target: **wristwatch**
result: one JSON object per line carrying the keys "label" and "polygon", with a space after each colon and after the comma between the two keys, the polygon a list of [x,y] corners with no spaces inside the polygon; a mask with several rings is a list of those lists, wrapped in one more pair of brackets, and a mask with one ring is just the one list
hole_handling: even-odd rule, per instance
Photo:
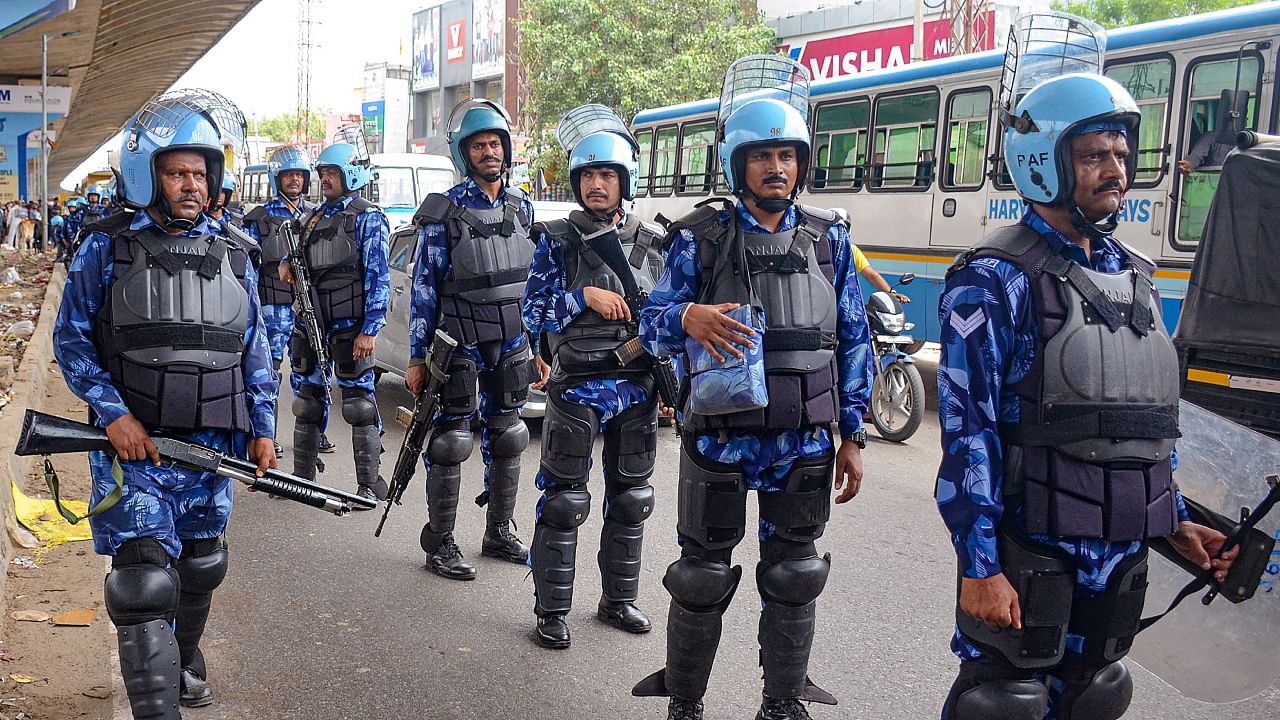
{"label": "wristwatch", "polygon": [[846,439],[856,443],[860,449],[865,449],[867,445],[868,434],[865,429],[856,432]]}

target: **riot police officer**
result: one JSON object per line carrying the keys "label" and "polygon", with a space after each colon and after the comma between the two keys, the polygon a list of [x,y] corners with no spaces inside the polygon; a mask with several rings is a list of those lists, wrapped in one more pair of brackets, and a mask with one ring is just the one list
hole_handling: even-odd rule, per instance
{"label": "riot police officer", "polygon": [[108,216],[110,212],[108,205],[103,201],[103,188],[100,184],[96,184],[89,187],[85,193],[87,201],[83,209],[84,214],[83,219],[83,225],[88,225],[99,221]]}
{"label": "riot police officer", "polygon": [[[1177,435],[1179,362],[1161,319],[1152,262],[1113,237],[1122,200],[1135,175],[1140,111],[1124,87],[1101,75],[1078,73],[1051,78],[1028,91],[1010,115],[1003,151],[1015,188],[1031,206],[1017,225],[996,230],[952,265],[940,305],[942,352],[938,371],[943,453],[935,495],[959,557],[958,627],[951,648],[963,662],[943,708],[942,718],[1066,718],[1110,720],[1123,716],[1132,695],[1132,681],[1122,661],[1138,629],[1146,586],[1148,540],[1165,536],[1180,553],[1206,570],[1224,540],[1222,534],[1191,522],[1172,478],[1173,441]],[[1221,581],[1227,560],[1215,560]]]}
{"label": "riot police officer", "polygon": [[[260,274],[258,291],[274,368],[279,373],[287,344],[294,330],[293,294],[291,286],[280,279],[278,272],[271,271],[286,259],[287,252],[279,230],[284,223],[292,223],[296,238],[300,231],[300,219],[314,210],[315,206],[304,199],[309,190],[313,168],[311,159],[303,148],[285,146],[275,150],[268,159],[268,182],[274,197],[266,203],[250,211],[244,218],[244,231],[258,241],[262,250],[262,263],[269,271]],[[319,451],[333,450],[322,433]],[[300,378],[291,375],[296,395],[300,387]],[[278,442],[276,446],[277,458],[282,455]]]}
{"label": "riot police officer", "polygon": [[[614,112],[600,105],[584,105],[568,113],[559,126],[560,143],[567,151],[571,185],[582,210],[571,213],[568,219],[534,224],[535,250],[523,306],[524,321],[552,361],[537,486],[543,490],[531,550],[538,643],[549,648],[568,648],[571,638],[565,617],[571,608],[578,529],[591,508],[587,484],[595,436],[604,435],[605,517],[598,558],[603,588],[597,617],[629,633],[649,632],[651,621],[635,606],[639,590],[643,525],[654,507],[654,491],[649,482],[655,460],[657,399],[647,354],[624,365],[614,353],[638,333],[638,321],[624,298],[628,286],[648,295],[661,273],[663,230],[624,211],[622,202],[634,200],[638,182],[638,144]],[[627,257],[626,268],[614,269],[592,248],[597,243],[611,243],[616,257]],[[630,275],[625,281],[616,273],[620,270]]]}
{"label": "riot police officer", "polygon": [[223,178],[221,189],[212,201],[210,208],[210,215],[224,224],[232,224],[239,226],[243,220],[233,211],[232,204],[233,198],[238,189],[238,182],[233,173],[227,171]]}
{"label": "riot police officer", "polygon": [[[815,550],[830,513],[831,486],[843,490],[835,502],[849,501],[860,489],[865,432],[861,424],[870,393],[869,340],[847,225],[835,213],[795,203],[809,165],[808,72],[796,62],[779,56],[748,56],[729,66],[721,106],[719,155],[727,186],[738,198],[737,204],[705,205],[670,226],[666,271],[642,312],[641,337],[651,354],[685,353],[692,387],[707,366],[721,373],[725,356],[746,360],[761,350],[767,401],[757,396],[724,414],[701,414],[690,399],[684,409],[678,519],[681,558],[669,566],[663,582],[672,597],[667,626],[667,667],[637,684],[632,694],[670,696],[670,719],[701,720],[702,702],[720,638],[722,617],[738,586],[741,568],[730,565],[732,550],[744,536],[746,491],[758,490],[761,557],[755,572],[763,604],[758,631],[765,692],[757,720],[796,720],[810,717],[801,701],[836,702],[806,678],[816,624],[816,602],[826,582],[830,561]],[[836,451],[829,425],[838,421],[842,442]],[[761,310],[767,331],[762,337],[753,328]]]}
{"label": "riot police officer", "polygon": [[[54,331],[56,356],[69,387],[89,405],[92,421],[105,428],[115,453],[90,452],[94,510],[90,520],[96,552],[113,557],[104,592],[107,610],[117,627],[121,670],[134,718],[176,720],[179,704],[196,707],[213,701],[199,645],[213,593],[227,572],[228,550],[222,536],[231,511],[230,479],[161,464],[150,435],[158,431],[256,461],[260,472],[276,465],[272,446],[276,382],[258,309],[256,276],[247,245],[222,233],[218,222],[202,212],[222,179],[223,157],[219,127],[203,109],[174,98],[148,102],[127,124],[120,160],[124,174],[123,201],[138,212],[118,214],[89,227],[70,267]],[[197,301],[209,295],[223,299],[216,305]],[[172,305],[170,298],[196,300]]]}
{"label": "riot police officer", "polygon": [[[373,354],[377,335],[384,326],[389,300],[388,238],[390,225],[381,210],[357,194],[373,179],[368,156],[358,138],[355,142],[334,142],[321,153],[316,163],[324,202],[302,220],[301,242],[318,303],[317,309],[342,399],[342,416],[351,426],[358,495],[372,499],[384,499],[388,487],[379,474],[381,421],[376,404]],[[297,389],[295,393],[294,468],[298,476],[315,479],[322,430],[328,419],[330,402],[326,379],[329,368],[321,368],[305,334],[296,327],[290,341],[291,366]],[[279,265],[282,281],[292,284],[294,275],[286,259]]]}
{"label": "riot police officer", "polygon": [[519,414],[536,371],[519,308],[533,251],[528,231],[533,221],[533,206],[520,190],[507,184],[506,175],[512,160],[510,120],[505,110],[490,100],[472,99],[458,105],[451,114],[448,135],[451,158],[463,181],[444,194],[429,194],[414,217],[420,229],[411,310],[408,386],[415,393],[426,378],[425,355],[438,324],[459,342],[441,396],[441,409],[426,452],[428,518],[420,537],[429,568],[446,579],[473,580],[477,571],[463,556],[453,536],[463,462],[473,453],[471,423],[478,413],[481,424],[481,451],[485,466],[485,489],[476,502],[489,506],[481,553],[523,565],[529,552],[510,527],[517,496],[521,454],[528,445],[529,433]]}

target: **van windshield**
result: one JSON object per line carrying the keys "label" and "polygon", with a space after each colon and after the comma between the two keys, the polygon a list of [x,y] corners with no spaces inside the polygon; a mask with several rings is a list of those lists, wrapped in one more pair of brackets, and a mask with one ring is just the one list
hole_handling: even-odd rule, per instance
{"label": "van windshield", "polygon": [[377,168],[378,177],[376,181],[374,202],[384,208],[400,207],[405,208],[415,208],[418,204],[415,197],[413,173],[411,168],[403,167],[391,167],[381,166]]}

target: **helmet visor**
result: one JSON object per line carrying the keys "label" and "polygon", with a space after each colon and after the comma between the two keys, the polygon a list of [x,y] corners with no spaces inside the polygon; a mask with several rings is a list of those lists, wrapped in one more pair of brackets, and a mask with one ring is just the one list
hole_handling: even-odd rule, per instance
{"label": "helmet visor", "polygon": [[763,54],[743,57],[733,62],[726,71],[720,103],[719,114],[720,122],[744,105],[752,101],[762,99],[774,99],[790,105],[799,111],[807,123],[809,116],[809,92],[810,78],[809,71],[799,63],[784,56],[773,54]]}
{"label": "helmet visor", "polygon": [[623,137],[638,151],[638,145],[621,119],[608,107],[598,104],[589,104],[578,107],[566,114],[559,124],[557,130],[557,137],[565,153],[572,153],[574,147],[585,137],[600,132],[613,132]]}
{"label": "helmet visor", "polygon": [[471,98],[457,105],[451,113],[449,121],[449,133],[454,134],[459,132],[467,114],[471,109],[484,108],[497,112],[505,121],[509,127],[511,123],[510,116],[504,108],[490,100]]}
{"label": "helmet visor", "polygon": [[234,103],[221,94],[207,90],[195,88],[170,90],[156,100],[164,102],[180,101],[198,108],[210,116],[219,129],[223,142],[231,145],[234,152],[239,155],[246,155],[246,121],[242,113]]}
{"label": "helmet visor", "polygon": [[351,159],[351,164],[368,164],[370,157],[364,134],[360,125],[347,125],[337,130],[333,136],[331,144],[346,143],[352,145],[354,149],[354,154]]}
{"label": "helmet visor", "polygon": [[1023,14],[1019,16],[1010,30],[1001,80],[1000,107],[1010,113],[1024,95],[1045,80],[1072,73],[1102,74],[1106,42],[1105,30],[1093,21],[1066,13],[1052,12]]}

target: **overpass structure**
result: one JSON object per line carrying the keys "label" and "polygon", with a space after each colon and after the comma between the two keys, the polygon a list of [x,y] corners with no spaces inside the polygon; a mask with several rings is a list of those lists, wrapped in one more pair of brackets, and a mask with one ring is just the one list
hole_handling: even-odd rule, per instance
{"label": "overpass structure", "polygon": [[56,146],[49,158],[50,185],[56,184],[121,129],[130,116],[153,96],[169,88],[261,0],[79,0],[75,2],[61,1],[73,8],[0,38],[0,84],[33,85],[38,92],[41,75],[42,35],[49,35],[48,60],[50,86],[69,86],[71,99],[64,117],[51,124],[56,132]]}

